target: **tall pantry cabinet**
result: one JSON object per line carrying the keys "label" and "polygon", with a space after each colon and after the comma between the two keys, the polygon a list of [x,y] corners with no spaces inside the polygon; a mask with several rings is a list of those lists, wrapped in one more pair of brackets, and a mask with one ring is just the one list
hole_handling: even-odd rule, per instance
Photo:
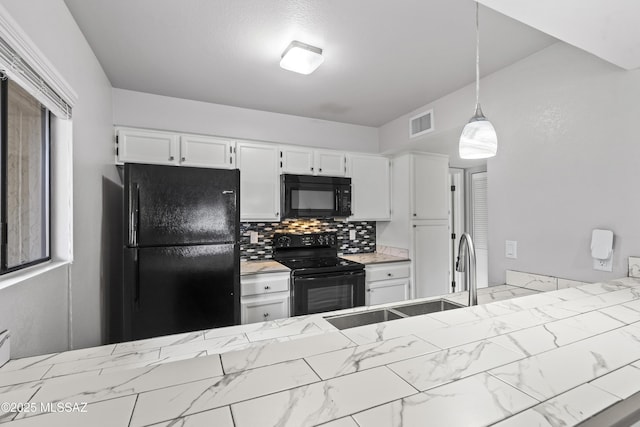
{"label": "tall pantry cabinet", "polygon": [[448,156],[423,153],[408,153],[394,158],[392,164],[392,221],[378,224],[378,244],[408,249],[412,263],[411,281],[412,285],[411,296],[417,298],[446,294],[450,292],[450,250],[449,207],[450,190],[448,174]]}

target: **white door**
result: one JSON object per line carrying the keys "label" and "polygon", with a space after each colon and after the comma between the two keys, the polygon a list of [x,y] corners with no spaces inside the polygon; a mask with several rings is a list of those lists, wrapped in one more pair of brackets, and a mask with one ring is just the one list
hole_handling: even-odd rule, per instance
{"label": "white door", "polygon": [[313,150],[302,147],[286,146],[280,146],[280,158],[282,173],[293,174],[303,174],[310,175],[314,174],[313,154]]}
{"label": "white door", "polygon": [[345,176],[346,171],[345,162],[345,155],[343,152],[339,152],[320,150],[316,150],[314,153],[314,160],[315,166],[314,170],[316,175],[331,176]]}
{"label": "white door", "polygon": [[448,219],[449,201],[450,192],[448,183],[449,179],[449,168],[447,156],[417,154],[412,156],[413,183],[412,214],[412,219]]}
{"label": "white door", "polygon": [[470,173],[471,189],[471,234],[476,250],[476,266],[477,288],[488,287],[488,216],[487,193],[487,171]]}
{"label": "white door", "polygon": [[235,144],[233,140],[195,135],[182,135],[180,138],[180,164],[184,166],[204,167],[224,169],[231,169],[235,168],[234,155],[233,151]]}
{"label": "white door", "polygon": [[449,275],[449,243],[450,237],[448,221],[422,221],[413,225],[414,252],[413,254],[415,298],[444,295],[450,292]]}
{"label": "white door", "polygon": [[353,220],[389,221],[391,216],[390,201],[390,160],[385,157],[360,155],[356,155],[348,154],[348,174],[351,178],[352,182],[352,207],[353,215],[348,219]]}
{"label": "white door", "polygon": [[119,128],[116,130],[118,149],[118,162],[123,163],[141,163],[156,164],[177,165],[179,161],[178,157],[179,143],[178,135],[167,132],[124,128]]}
{"label": "white door", "polygon": [[280,215],[280,195],[279,166],[278,161],[279,151],[277,146],[265,143],[238,142],[236,148],[236,155],[237,165],[240,170],[240,216],[242,221],[279,221]]}

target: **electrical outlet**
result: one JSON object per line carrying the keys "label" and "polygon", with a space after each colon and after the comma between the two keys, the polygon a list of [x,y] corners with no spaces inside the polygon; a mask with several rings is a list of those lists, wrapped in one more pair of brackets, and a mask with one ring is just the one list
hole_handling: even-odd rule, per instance
{"label": "electrical outlet", "polygon": [[253,244],[257,244],[258,242],[258,232],[254,231],[250,231],[250,243]]}
{"label": "electrical outlet", "polygon": [[351,240],[355,240],[356,238],[356,230],[349,230],[349,239]]}
{"label": "electrical outlet", "polygon": [[593,258],[593,269],[601,271],[612,272],[612,262],[613,254],[607,259],[603,259],[605,260]]}
{"label": "electrical outlet", "polygon": [[506,242],[505,240],[505,257],[508,258],[513,259],[517,259],[517,241],[511,241],[507,240]]}

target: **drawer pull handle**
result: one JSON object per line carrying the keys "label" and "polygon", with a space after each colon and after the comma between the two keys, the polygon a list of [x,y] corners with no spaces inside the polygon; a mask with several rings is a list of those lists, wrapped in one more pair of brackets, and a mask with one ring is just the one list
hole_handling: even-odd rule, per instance
{"label": "drawer pull handle", "polygon": [[390,273],[387,274],[388,277],[392,277],[392,274]]}
{"label": "drawer pull handle", "polygon": [[270,288],[270,286],[264,286],[265,291],[266,290],[269,290]]}
{"label": "drawer pull handle", "polygon": [[263,316],[265,318],[269,317],[269,313],[264,313]]}

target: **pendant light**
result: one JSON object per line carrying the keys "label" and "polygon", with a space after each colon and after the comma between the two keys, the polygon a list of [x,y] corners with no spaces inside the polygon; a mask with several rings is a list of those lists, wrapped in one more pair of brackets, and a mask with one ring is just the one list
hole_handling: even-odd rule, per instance
{"label": "pendant light", "polygon": [[479,101],[479,83],[480,79],[479,66],[479,8],[477,0],[476,3],[476,101],[475,114],[465,126],[462,132],[459,143],[459,154],[461,159],[481,159],[495,156],[497,151],[497,136],[494,128],[490,121],[483,115]]}

